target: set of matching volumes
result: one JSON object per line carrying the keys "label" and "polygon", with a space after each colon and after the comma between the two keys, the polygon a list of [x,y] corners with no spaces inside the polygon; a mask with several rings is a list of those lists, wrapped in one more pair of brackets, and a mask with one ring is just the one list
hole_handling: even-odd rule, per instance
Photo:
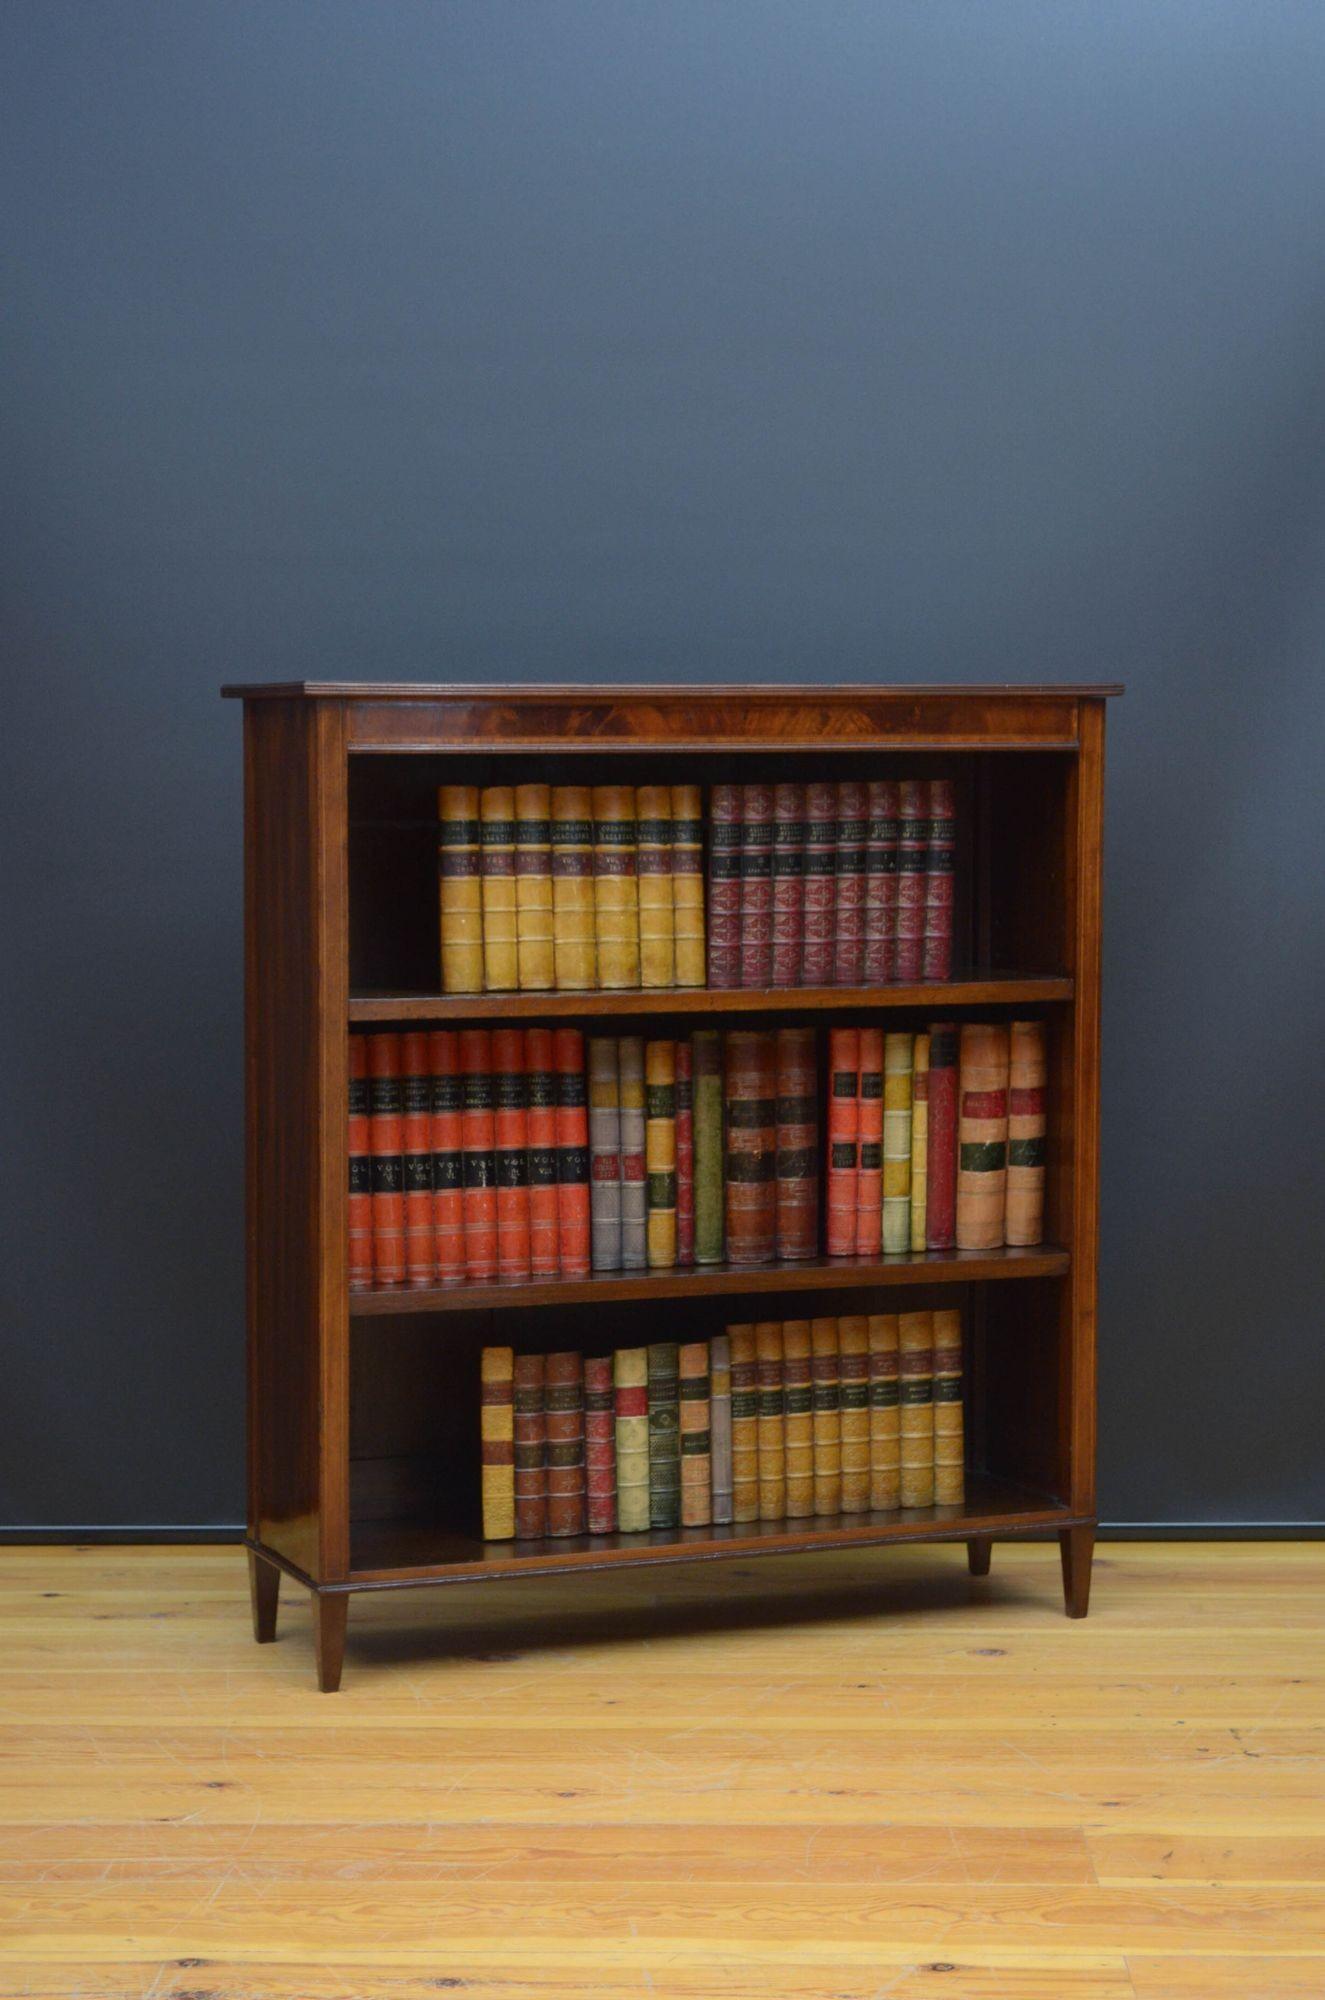
{"label": "set of matching volumes", "polygon": [[1047,1065],[1045,1024],[1032,1020],[1005,1024],[935,1023],[923,1034],[851,1027],[830,1029],[827,1152],[827,1253],[834,1257],[1036,1246],[1043,1240]]}
{"label": "set of matching volumes", "polygon": [[709,1342],[659,1343],[586,1358],[576,1351],[517,1356],[510,1347],[485,1347],[481,1357],[482,1528],[486,1541],[749,1524],[964,1503],[961,1313],[943,1310],[735,1325]]}
{"label": "set of matching volumes", "polygon": [[438,790],[441,980],[446,993],[692,987],[705,984],[705,943],[701,789],[697,786],[553,785],[535,783],[512,786],[443,786]]}
{"label": "set of matching volumes", "polygon": [[786,988],[946,981],[951,978],[956,805],[950,779],[861,782],[715,785],[710,800],[708,986],[715,988]]}

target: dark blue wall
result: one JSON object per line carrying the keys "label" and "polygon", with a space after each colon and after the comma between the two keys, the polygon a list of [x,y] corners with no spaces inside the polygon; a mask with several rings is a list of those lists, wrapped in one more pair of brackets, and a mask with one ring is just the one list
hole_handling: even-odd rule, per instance
{"label": "dark blue wall", "polygon": [[218,1523],[241,1515],[240,782],[238,715],[215,699],[223,677],[1128,680],[1111,726],[1100,1505],[1110,1520],[1287,1521],[1322,1517],[1322,781],[1325,776],[1325,142],[1325,9],[1316,3],[806,0],[550,0],[550,5],[11,0],[0,11],[0,136],[11,259],[3,287],[3,481],[6,1091],[0,1507],[16,1523]]}

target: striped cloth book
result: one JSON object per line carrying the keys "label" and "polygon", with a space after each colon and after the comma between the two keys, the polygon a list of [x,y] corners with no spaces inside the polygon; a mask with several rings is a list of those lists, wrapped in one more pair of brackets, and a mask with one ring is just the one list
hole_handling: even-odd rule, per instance
{"label": "striped cloth book", "polygon": [[726,1332],[714,1336],[710,1345],[711,1501],[713,1525],[731,1524],[733,1516],[732,1401],[730,1337]]}

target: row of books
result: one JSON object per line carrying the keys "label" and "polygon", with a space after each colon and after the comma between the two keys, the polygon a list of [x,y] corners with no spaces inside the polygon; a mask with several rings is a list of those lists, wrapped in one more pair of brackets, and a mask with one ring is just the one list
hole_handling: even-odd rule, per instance
{"label": "row of books", "polygon": [[950,779],[831,783],[715,785],[710,799],[708,985],[715,988],[787,988],[947,981],[951,976],[956,832],[954,791]]}
{"label": "row of books", "polygon": [[516,1355],[511,1347],[484,1347],[481,1357],[480,1424],[482,1533],[492,1541],[763,1523],[963,1504],[962,1318],[956,1309],[735,1324],[710,1341],[664,1342],[589,1357],[573,1351]]}
{"label": "row of books", "polygon": [[701,987],[706,979],[701,791],[697,785],[588,786],[532,784],[507,787],[442,786],[438,794],[441,981],[447,993],[519,990]]}

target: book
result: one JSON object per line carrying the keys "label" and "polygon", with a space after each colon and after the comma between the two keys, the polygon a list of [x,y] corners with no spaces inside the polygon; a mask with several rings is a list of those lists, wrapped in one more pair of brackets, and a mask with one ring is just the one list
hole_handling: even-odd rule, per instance
{"label": "book", "polygon": [[647,1349],[649,1472],[649,1524],[652,1529],[677,1528],[680,1524],[679,1373],[679,1348],[676,1342],[651,1343]]}
{"label": "book", "polygon": [[742,803],[740,880],[741,886],[740,983],[743,988],[767,988],[772,982],[772,788],[765,784],[746,784],[743,788]]}
{"label": "book", "polygon": [[703,987],[706,975],[702,802],[700,786],[693,784],[675,784],[670,791],[672,838],[671,866],[676,986],[686,988]]}
{"label": "book", "polygon": [[678,1374],[680,1454],[680,1517],[682,1527],[710,1526],[712,1518],[711,1484],[712,1470],[712,1448],[710,1404],[709,1347],[706,1341],[684,1343],[679,1347]]}
{"label": "book", "polygon": [[594,988],[597,976],[593,826],[591,792],[587,786],[554,786],[551,791],[551,813],[554,962],[555,985],[560,991]]}
{"label": "book", "polygon": [[801,986],[820,987],[832,983],[836,860],[836,787],[831,783],[806,784],[803,862]]}
{"label": "book", "polygon": [[679,1040],[674,1043],[675,1076],[676,1235],[676,1262],[679,1267],[690,1268],[695,1264],[694,1137],[692,1052],[690,1041]]}
{"label": "book", "polygon": [[859,986],[863,975],[865,886],[866,787],[857,781],[842,781],[837,784],[835,807],[835,874],[834,887],[833,984]]}
{"label": "book", "polygon": [[962,1331],[960,1310],[944,1309],[933,1313],[932,1397],[933,1407],[934,1504],[960,1506],[964,1501],[964,1456],[962,1378]]}
{"label": "book", "polygon": [[516,1539],[543,1539],[547,1533],[547,1456],[545,1390],[546,1360],[542,1354],[514,1356],[514,1518]]}
{"label": "book", "polygon": [[762,1521],[781,1521],[786,1515],[785,1457],[785,1412],[783,1370],[782,1328],[780,1322],[756,1323],[755,1332],[758,1392],[757,1410],[758,1518]]}
{"label": "book", "polygon": [[785,1510],[787,1519],[808,1518],[814,1511],[815,1441],[814,1394],[811,1359],[811,1322],[803,1319],[783,1322],[784,1451],[785,1461]]}
{"label": "book", "polygon": [[1045,1023],[1037,1021],[1012,1021],[1009,1027],[1009,1078],[1007,1162],[1004,1241],[1011,1246],[1032,1246],[1042,1242],[1045,1186],[1047,1045]]}
{"label": "book", "polygon": [[731,1373],[732,1482],[732,1519],[737,1525],[759,1520],[758,1440],[758,1372],[755,1328],[751,1323],[728,1326]]}
{"label": "book", "polygon": [[645,1108],[644,1045],[641,1037],[627,1036],[618,1041],[621,1153],[622,1269],[631,1270],[647,1268],[646,1117]]}
{"label": "book", "polygon": [[712,786],[710,800],[708,884],[708,985],[720,989],[737,988],[741,982],[741,786],[724,784]]}
{"label": "book", "polygon": [[854,1255],[857,1231],[860,1034],[857,1028],[832,1027],[829,1031],[827,1218],[827,1252],[828,1256]]}
{"label": "book", "polygon": [[778,988],[795,988],[800,981],[803,921],[805,788],[800,784],[782,783],[775,786],[773,796],[772,925],[771,986]]}
{"label": "book", "polygon": [[648,1389],[647,1351],[641,1347],[617,1350],[614,1356],[615,1432],[618,1529],[622,1532],[647,1532],[650,1520]]}
{"label": "book", "polygon": [[617,1527],[614,1373],[612,1355],[602,1357],[586,1357],[584,1364],[584,1404],[587,1532],[591,1534],[611,1534]]}
{"label": "book", "polygon": [[955,871],[955,791],[951,779],[932,779],[928,787],[928,823],[925,869],[925,910],[921,977],[927,982],[941,982],[951,978]]}
{"label": "book", "polygon": [[492,1030],[497,1228],[497,1276],[517,1280],[531,1276],[530,1197],[528,1170],[528,1112],[524,1036],[520,1028],[497,1027]]}
{"label": "book", "polygon": [[347,1207],[348,1225],[347,1265],[349,1289],[353,1292],[369,1291],[373,1285],[372,1156],[370,1146],[370,1109],[366,1037],[351,1034],[348,1040],[348,1118],[347,1135],[349,1167]]}
{"label": "book", "polygon": [[870,1438],[868,1317],[848,1314],[837,1319],[841,1450],[841,1510],[845,1513],[861,1513],[869,1509],[871,1469]]}
{"label": "book", "polygon": [[645,1049],[646,1155],[646,1252],[648,1269],[664,1269],[676,1267],[676,1199],[675,1043],[670,1040],[647,1041]]}
{"label": "book", "polygon": [[671,799],[668,785],[652,785],[637,787],[637,867],[640,985],[650,988],[672,987],[675,983],[675,930],[673,905]]}
{"label": "book", "polygon": [[495,1147],[495,1111],[492,1042],[489,1030],[463,1028],[460,1032],[460,1057],[462,1090],[463,1208],[466,1279],[472,1281],[495,1279],[497,1272],[497,1201]]}
{"label": "book", "polygon": [[555,1275],[560,1271],[558,1169],[556,1125],[557,1085],[553,1033],[548,1027],[529,1027],[525,1032],[529,1199],[530,1269],[533,1276]]}
{"label": "book", "polygon": [[729,1525],[733,1518],[732,1409],[730,1337],[725,1333],[713,1336],[710,1346],[711,1498],[712,1521],[714,1525]]}
{"label": "book", "polygon": [[910,1185],[913,1037],[909,1032],[886,1033],[884,1051],[883,1175],[882,1246],[886,1255],[908,1251],[910,1242]]}
{"label": "book", "polygon": [[481,1354],[480,1379],[480,1441],[482,1520],[483,1538],[488,1541],[510,1539],[515,1535],[513,1399],[514,1356],[511,1347],[483,1347]]}
{"label": "book", "polygon": [[586,1079],[584,1069],[584,1037],[578,1029],[560,1027],[553,1031],[553,1052],[557,1083],[555,1126],[557,1153],[558,1222],[558,1254],[560,1274],[567,1276],[588,1276],[591,1268],[591,1222]]}
{"label": "book", "polygon": [[929,1033],[929,1060],[927,1102],[926,1212],[925,1233],[928,1250],[952,1249],[955,1244],[955,1217],[958,1069],[958,1032],[954,1022],[932,1023]]}
{"label": "book", "polygon": [[742,1266],[772,1263],[776,1253],[777,1231],[776,1135],[776,1038],[772,1032],[730,1031],[725,1038],[726,1157],[726,1237],[728,1262]]}
{"label": "book", "polygon": [[515,872],[515,808],[513,787],[485,787],[480,795],[481,881],[483,933],[484,986],[489,991],[515,990],[518,986],[518,961]]}
{"label": "book", "polygon": [[518,984],[521,990],[549,990],[555,983],[554,914],[552,868],[550,786],[540,783],[527,783],[515,788],[515,880]]}
{"label": "book", "polygon": [[816,1040],[814,1028],[780,1028],[775,1034],[776,1254],[779,1260],[802,1261],[815,1257],[818,1246],[818,1146]]}
{"label": "book", "polygon": [[882,1250],[883,1030],[865,1026],[859,1032],[858,1109],[858,1159],[855,1254],[876,1259]]}
{"label": "book", "polygon": [[406,1279],[402,1151],[402,1096],[400,1066],[400,1037],[394,1032],[368,1034],[366,1059],[369,1082],[369,1136],[371,1152],[371,1194],[374,1284],[377,1289],[404,1287]]}
{"label": "book", "polygon": [[576,1351],[550,1353],[546,1358],[545,1386],[547,1489],[547,1533],[549,1537],[579,1536],[587,1532],[584,1386],[582,1355]]}
{"label": "book", "polygon": [[872,987],[890,982],[896,977],[896,904],[898,879],[899,789],[895,780],[872,781],[867,788],[867,826],[866,830],[863,983]]}
{"label": "book", "polygon": [[924,1252],[927,1246],[927,1188],[929,1063],[930,1039],[927,1032],[915,1035],[913,1050],[910,1186],[910,1231],[909,1246],[913,1253]]}
{"label": "book", "polygon": [[901,780],[899,791],[898,887],[896,917],[896,979],[903,984],[919,982],[923,964],[926,882],[925,872],[929,830],[927,785],[921,780]]}
{"label": "book", "polygon": [[983,1249],[1002,1246],[1004,1238],[1008,1120],[1009,1032],[1005,1025],[965,1024],[960,1035],[958,1150],[956,1185],[956,1248]]}
{"label": "book", "polygon": [[637,988],[640,984],[640,959],[635,796],[633,787],[613,784],[593,787],[595,929],[599,988],[615,990]]}
{"label": "book", "polygon": [[407,1286],[416,1289],[432,1287],[436,1276],[433,1216],[433,1187],[431,1125],[432,1088],[426,1031],[408,1030],[400,1035],[401,1089],[402,1178]]}
{"label": "book", "polygon": [[870,1509],[886,1511],[900,1507],[899,1317],[896,1313],[868,1316],[870,1443]]}
{"label": "book", "polygon": [[441,985],[444,993],[480,993],[484,984],[482,902],[478,790],[472,786],[441,786],[437,793]]}
{"label": "book", "polygon": [[693,1035],[691,1045],[692,1067],[694,1166],[694,1252],[696,1264],[721,1263],[724,1250],[724,1092],[721,1036],[716,1030],[699,1030]]}
{"label": "book", "polygon": [[817,1515],[838,1514],[842,1506],[842,1479],[840,1389],[838,1349],[838,1320],[832,1317],[817,1317],[811,1320],[814,1453],[814,1511]]}
{"label": "book", "polygon": [[591,1037],[587,1043],[588,1126],[590,1161],[591,1231],[591,1261],[594,1272],[620,1270],[622,1259],[621,1167],[620,1105],[617,1040],[609,1037]]}
{"label": "book", "polygon": [[454,1030],[432,1030],[428,1036],[428,1066],[430,1082],[430,1141],[432,1160],[432,1206],[434,1262],[439,1285],[463,1284],[465,1277],[462,1115],[463,1097],[458,1035]]}
{"label": "book", "polygon": [[934,1500],[932,1379],[933,1315],[929,1311],[899,1314],[901,1501],[902,1508],[930,1507]]}

